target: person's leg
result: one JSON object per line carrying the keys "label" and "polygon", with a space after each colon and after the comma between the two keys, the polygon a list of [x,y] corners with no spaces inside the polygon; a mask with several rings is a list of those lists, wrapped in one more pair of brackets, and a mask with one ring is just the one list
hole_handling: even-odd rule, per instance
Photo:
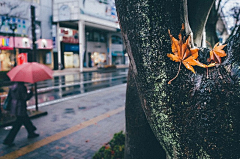
{"label": "person's leg", "polygon": [[17,117],[14,123],[13,122],[13,126],[12,128],[5,139],[3,143],[3,144],[10,145],[12,144],[19,130],[22,125],[23,121],[22,117]]}
{"label": "person's leg", "polygon": [[38,135],[40,134],[36,134],[34,131],[36,130],[36,128],[33,124],[28,116],[24,116],[23,124],[25,127],[28,133],[28,138],[32,138],[40,136]]}
{"label": "person's leg", "polygon": [[37,129],[36,128],[33,124],[28,116],[25,116],[23,117],[24,121],[23,119],[23,124],[25,127],[29,135],[30,134],[35,133],[33,132]]}

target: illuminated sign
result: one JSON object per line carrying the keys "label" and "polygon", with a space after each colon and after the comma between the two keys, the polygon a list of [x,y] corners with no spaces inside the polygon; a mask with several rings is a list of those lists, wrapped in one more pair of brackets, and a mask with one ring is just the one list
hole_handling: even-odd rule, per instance
{"label": "illuminated sign", "polygon": [[1,38],[0,42],[1,46],[9,46],[9,38]]}

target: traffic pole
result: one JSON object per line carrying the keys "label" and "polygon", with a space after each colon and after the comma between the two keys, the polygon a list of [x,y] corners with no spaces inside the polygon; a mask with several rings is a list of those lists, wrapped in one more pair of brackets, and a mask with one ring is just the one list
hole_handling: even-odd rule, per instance
{"label": "traffic pole", "polygon": [[[35,6],[31,5],[31,20],[32,36],[32,60],[33,62],[37,62],[36,59],[36,37],[35,28],[36,30],[35,23]],[[35,95],[35,99],[36,111],[38,111],[38,98],[37,87],[37,83],[34,83],[34,86],[35,90],[34,88]]]}

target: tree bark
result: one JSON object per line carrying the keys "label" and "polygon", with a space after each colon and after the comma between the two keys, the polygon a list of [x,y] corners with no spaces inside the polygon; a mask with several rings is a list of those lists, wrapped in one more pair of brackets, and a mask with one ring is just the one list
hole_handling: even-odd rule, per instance
{"label": "tree bark", "polygon": [[208,45],[210,44],[211,46],[209,47],[213,47],[219,40],[216,32],[216,26],[218,19],[218,12],[215,6],[216,5],[214,5],[211,10],[209,17],[207,21],[206,28],[206,39],[208,43]]}
{"label": "tree bark", "polygon": [[193,34],[194,32],[194,36],[193,38],[194,42],[197,47],[201,47],[203,31],[205,27],[210,11],[212,7],[215,2],[215,0],[210,0],[206,1],[200,0],[188,0],[188,13],[189,21]]}
{"label": "tree bark", "polygon": [[[233,72],[238,69],[238,57],[237,50],[240,40],[238,35],[234,40],[230,41],[226,49],[228,56],[221,65],[208,69],[208,75],[206,69],[200,68],[195,68],[196,74],[194,74],[182,66],[179,76],[173,81],[171,85],[167,84],[170,79],[174,77],[178,70],[179,64],[170,60],[166,55],[171,52],[171,44],[168,32],[168,28],[175,38],[184,22],[183,5],[183,1],[175,0],[116,0],[116,5],[120,23],[121,29],[130,59],[130,63],[139,98],[147,119],[156,137],[170,158],[239,158],[239,128],[240,124],[239,115],[240,100],[239,93],[240,90],[238,74]],[[207,64],[207,59],[210,50],[200,48],[199,55],[199,61]]]}
{"label": "tree bark", "polygon": [[150,127],[146,118],[143,110],[141,107],[141,102],[139,98],[138,93],[134,79],[131,66],[130,65],[129,70],[128,77],[126,103],[125,113],[126,115],[126,123],[125,148],[125,152],[124,159],[145,159],[149,158],[154,159],[166,159],[166,154],[154,135]]}

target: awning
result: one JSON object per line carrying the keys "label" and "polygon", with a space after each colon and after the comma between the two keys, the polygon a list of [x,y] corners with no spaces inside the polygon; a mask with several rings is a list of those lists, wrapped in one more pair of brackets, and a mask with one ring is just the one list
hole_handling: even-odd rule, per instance
{"label": "awning", "polygon": [[13,50],[13,48],[12,47],[2,46],[1,48],[0,46],[0,50]]}

